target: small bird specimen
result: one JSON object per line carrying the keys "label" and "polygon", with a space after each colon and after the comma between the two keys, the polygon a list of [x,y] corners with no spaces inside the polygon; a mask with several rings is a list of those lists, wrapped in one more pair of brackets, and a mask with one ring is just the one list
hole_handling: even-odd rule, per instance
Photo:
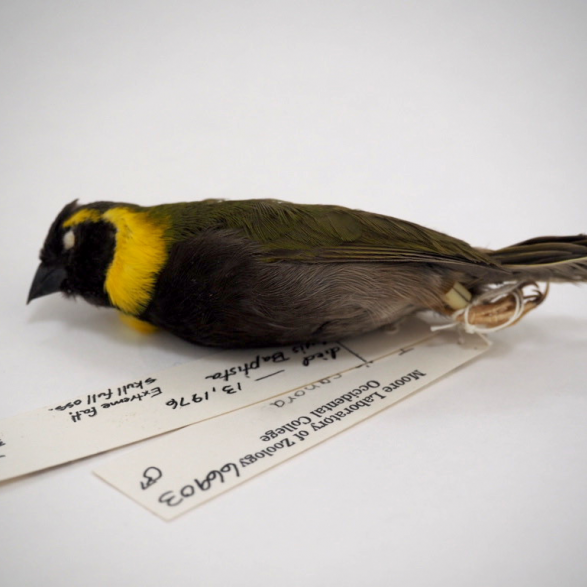
{"label": "small bird specimen", "polygon": [[159,327],[193,343],[224,347],[266,346],[332,340],[364,333],[423,310],[431,310],[474,328],[494,329],[511,324],[542,302],[545,294],[539,289],[527,295],[524,288],[540,282],[587,282],[587,236],[540,237],[494,251],[475,248],[460,240],[404,220],[338,206],[296,204],[273,200],[206,200],[146,207],[124,203],[102,202],[80,205],[75,201],[65,206],[51,226],[40,254],[41,263],[31,286],[28,301],[60,290],[68,297],[80,296],[93,305],[116,308],[137,328]]}

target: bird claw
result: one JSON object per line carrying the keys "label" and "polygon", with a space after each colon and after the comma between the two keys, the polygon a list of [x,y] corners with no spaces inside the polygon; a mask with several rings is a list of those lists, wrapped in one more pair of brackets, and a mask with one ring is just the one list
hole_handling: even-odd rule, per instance
{"label": "bird claw", "polygon": [[[488,290],[474,297],[466,307],[453,313],[451,317],[457,322],[462,324],[467,332],[474,333],[484,333],[496,331],[515,324],[529,312],[539,306],[544,300],[548,293],[548,283],[543,292],[535,281],[509,284]],[[533,289],[529,292],[523,291],[528,287]]]}

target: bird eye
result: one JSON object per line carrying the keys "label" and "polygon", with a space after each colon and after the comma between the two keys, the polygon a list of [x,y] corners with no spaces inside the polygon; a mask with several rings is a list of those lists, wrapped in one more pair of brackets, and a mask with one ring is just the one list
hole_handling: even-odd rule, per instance
{"label": "bird eye", "polygon": [[63,244],[64,250],[69,250],[74,246],[75,242],[75,236],[73,230],[70,229],[64,234],[63,239]]}

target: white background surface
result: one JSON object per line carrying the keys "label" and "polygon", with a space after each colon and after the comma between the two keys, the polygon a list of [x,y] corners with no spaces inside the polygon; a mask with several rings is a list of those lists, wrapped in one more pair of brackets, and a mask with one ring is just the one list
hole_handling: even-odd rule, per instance
{"label": "white background surface", "polygon": [[[45,232],[59,209],[70,200],[112,199],[147,204],[214,197],[233,198],[265,197],[349,205],[412,220],[488,248],[540,235],[587,232],[586,4],[578,1],[270,2],[97,2],[5,0],[0,5],[0,216],[0,324],[0,418],[9,416],[204,355],[205,351],[161,333],[147,338],[126,329],[113,313],[52,296],[24,306]],[[0,582],[3,586],[216,585],[584,586],[586,581],[587,499],[587,287],[554,286],[547,302],[518,326],[493,336],[495,346],[485,357],[378,416],[169,524],[162,522],[93,476],[92,469],[118,453],[104,455],[0,485]]]}

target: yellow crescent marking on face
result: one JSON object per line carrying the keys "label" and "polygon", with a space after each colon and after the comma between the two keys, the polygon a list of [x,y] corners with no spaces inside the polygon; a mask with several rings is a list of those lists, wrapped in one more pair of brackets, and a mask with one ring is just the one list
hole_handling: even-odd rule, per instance
{"label": "yellow crescent marking on face", "polygon": [[102,215],[98,210],[92,209],[81,209],[75,213],[63,223],[63,228],[68,228],[79,224],[86,221],[91,221],[96,222],[101,219]]}
{"label": "yellow crescent marking on face", "polygon": [[145,310],[151,299],[157,278],[168,257],[165,233],[167,226],[160,221],[155,221],[145,212],[138,212],[122,207],[115,207],[105,212],[102,218],[116,226],[116,241],[114,257],[107,271],[105,289],[109,296],[112,304],[127,314],[138,315]]}

